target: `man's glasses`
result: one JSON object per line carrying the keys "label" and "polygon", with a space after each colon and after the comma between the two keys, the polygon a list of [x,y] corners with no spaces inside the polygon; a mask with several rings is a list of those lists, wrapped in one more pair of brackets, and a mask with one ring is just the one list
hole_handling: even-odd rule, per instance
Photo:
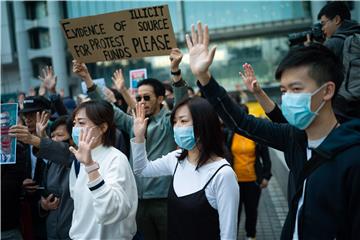
{"label": "man's glasses", "polygon": [[149,101],[151,97],[146,95],[145,96],[141,96],[140,95],[136,96],[136,101],[139,102],[143,99],[145,100],[143,101]]}

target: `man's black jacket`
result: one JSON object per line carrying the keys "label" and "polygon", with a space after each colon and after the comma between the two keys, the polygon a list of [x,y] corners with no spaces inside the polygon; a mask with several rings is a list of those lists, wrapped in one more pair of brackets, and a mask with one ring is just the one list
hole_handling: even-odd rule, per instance
{"label": "man's black jacket", "polygon": [[[327,160],[307,177],[304,201],[299,221],[299,239],[360,239],[360,233],[360,118],[344,124],[332,131],[320,146],[313,151],[313,155]],[[307,137],[305,131],[300,130],[288,124],[280,124],[248,115],[228,96],[226,91],[212,78],[205,87],[198,84],[201,90],[223,120],[227,127],[253,140],[284,152],[287,165],[293,173],[297,185],[301,188],[302,184],[299,180],[301,172],[306,162]],[[294,229],[295,215],[291,209],[297,209],[297,198],[292,204],[282,231],[282,239],[292,239]]]}

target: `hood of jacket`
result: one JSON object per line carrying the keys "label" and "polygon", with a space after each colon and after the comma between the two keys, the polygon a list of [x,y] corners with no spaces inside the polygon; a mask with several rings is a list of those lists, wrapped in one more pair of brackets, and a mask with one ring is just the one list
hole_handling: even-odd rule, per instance
{"label": "hood of jacket", "polygon": [[360,145],[360,119],[355,119],[344,123],[332,131],[320,146],[315,151],[327,158],[333,158],[336,154],[345,150],[355,145]]}
{"label": "hood of jacket", "polygon": [[354,33],[360,33],[360,26],[356,21],[350,20],[344,20],[340,27],[336,30],[335,34],[348,35],[350,35]]}

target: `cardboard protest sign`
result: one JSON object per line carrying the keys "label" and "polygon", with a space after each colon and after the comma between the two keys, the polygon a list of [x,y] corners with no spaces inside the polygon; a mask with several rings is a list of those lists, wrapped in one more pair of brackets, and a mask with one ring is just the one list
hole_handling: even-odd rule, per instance
{"label": "cardboard protest sign", "polygon": [[0,164],[15,164],[16,162],[16,138],[12,137],[9,136],[9,129],[12,125],[16,125],[17,124],[18,108],[18,104],[16,103],[11,103],[7,104],[1,104],[1,144],[0,153],[1,157]]}
{"label": "cardboard protest sign", "polygon": [[[95,85],[96,83],[97,87],[100,87],[102,91],[105,86],[106,88],[105,80],[104,78],[100,78],[98,79],[94,79],[93,81]],[[81,84],[82,91],[86,96],[87,94],[87,89],[86,85],[84,81],[82,81]]]}
{"label": "cardboard protest sign", "polygon": [[171,49],[176,47],[176,40],[174,34],[168,6],[166,5],[148,7],[133,9],[92,16],[60,20],[60,24],[68,44],[69,49],[73,57],[79,61],[87,63],[101,61],[110,61],[120,59],[129,59],[150,56],[168,55]]}
{"label": "cardboard protest sign", "polygon": [[137,86],[138,82],[142,80],[147,78],[147,69],[145,68],[141,68],[143,69],[138,69],[130,70],[129,74],[130,76],[130,89],[132,94],[136,93],[138,87]]}

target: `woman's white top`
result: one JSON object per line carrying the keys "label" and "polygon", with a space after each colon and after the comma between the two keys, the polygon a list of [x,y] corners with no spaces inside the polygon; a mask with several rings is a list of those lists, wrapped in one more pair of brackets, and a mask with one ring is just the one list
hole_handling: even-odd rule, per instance
{"label": "woman's white top", "polygon": [[70,188],[70,194],[74,201],[74,208],[71,228],[69,234],[72,239],[132,239],[135,234],[137,229],[135,220],[138,200],[136,184],[130,165],[126,156],[114,147],[109,147],[99,146],[91,151],[92,159],[98,163],[100,167],[99,169],[100,177],[90,183],[83,164],[80,165],[80,170],[76,178],[74,164],[72,165],[69,184]]}
{"label": "woman's white top", "polygon": [[[237,179],[235,174],[231,167],[222,167],[205,189],[205,193],[208,201],[211,206],[218,211],[219,217],[221,240],[236,239],[237,235],[237,223],[239,199],[239,189]],[[186,158],[179,162],[173,182],[174,192],[180,197],[194,193],[202,189],[214,173],[223,165],[229,163],[224,159],[208,163],[195,170],[196,166],[192,164]],[[172,175],[178,162],[177,156],[180,154],[181,150],[176,150],[154,161],[150,161],[147,159],[145,143],[136,143],[131,138],[131,146],[133,158],[133,169],[135,174],[145,177],[152,177]]]}

